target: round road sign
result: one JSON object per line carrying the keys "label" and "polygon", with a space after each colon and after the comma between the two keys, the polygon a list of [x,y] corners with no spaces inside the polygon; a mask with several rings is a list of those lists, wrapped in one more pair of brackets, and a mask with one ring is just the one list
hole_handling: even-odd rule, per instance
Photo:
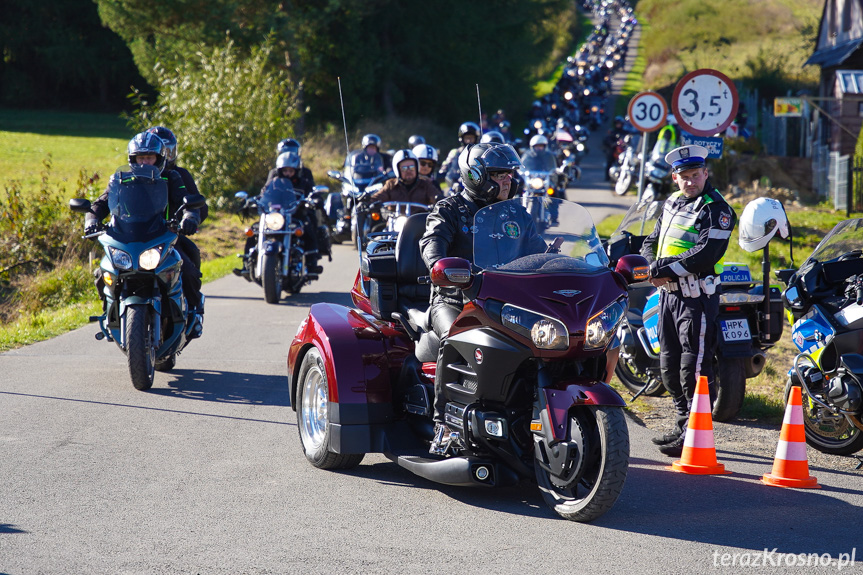
{"label": "round road sign", "polygon": [[732,81],[722,73],[711,69],[700,69],[685,75],[676,85],[672,99],[672,111],[681,127],[696,136],[708,137],[723,131],[732,123],[736,116],[738,105],[738,94]]}
{"label": "round road sign", "polygon": [[662,127],[666,122],[668,107],[663,97],[657,93],[652,91],[648,91],[637,94],[633,97],[628,105],[627,114],[632,125],[638,130],[642,132],[652,132]]}

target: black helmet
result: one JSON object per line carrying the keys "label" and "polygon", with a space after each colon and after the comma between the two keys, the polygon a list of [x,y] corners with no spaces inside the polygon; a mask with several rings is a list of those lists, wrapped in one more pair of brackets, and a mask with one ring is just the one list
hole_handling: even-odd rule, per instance
{"label": "black helmet", "polygon": [[300,155],[301,144],[296,139],[292,138],[287,138],[280,141],[277,145],[277,155],[280,155],[286,152],[294,152],[298,155]]}
{"label": "black helmet", "polygon": [[147,130],[147,132],[152,133],[159,137],[162,141],[165,148],[166,163],[167,167],[171,168],[174,167],[177,157],[177,140],[173,132],[168,128],[161,126],[156,126]]}
{"label": "black helmet", "polygon": [[466,122],[461,124],[458,131],[458,136],[459,140],[463,143],[463,139],[465,135],[473,134],[478,142],[479,137],[480,129],[476,123],[472,122]]}
{"label": "black helmet", "polygon": [[[489,203],[495,200],[500,190],[499,185],[489,176],[489,172],[496,172],[505,171],[514,172],[523,166],[516,152],[509,144],[481,143],[466,148],[460,155],[458,161],[460,174],[467,194],[473,199],[481,203]],[[517,194],[517,180],[513,179],[510,192],[510,198]]]}
{"label": "black helmet", "polygon": [[364,149],[370,145],[374,145],[379,151],[381,146],[381,138],[374,134],[365,134],[362,139],[362,148]]}
{"label": "black helmet", "polygon": [[408,147],[412,149],[419,145],[427,143],[425,139],[422,135],[411,135],[408,141]]}
{"label": "black helmet", "polygon": [[136,158],[138,155],[151,154],[156,154],[157,158],[155,166],[161,174],[166,164],[166,154],[164,145],[161,138],[154,134],[149,132],[142,132],[133,137],[130,141],[127,148],[129,164],[132,165],[137,163]]}

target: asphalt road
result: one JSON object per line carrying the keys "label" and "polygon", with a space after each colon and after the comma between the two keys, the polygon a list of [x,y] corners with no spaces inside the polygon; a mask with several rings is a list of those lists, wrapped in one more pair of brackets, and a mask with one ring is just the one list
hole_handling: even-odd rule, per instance
{"label": "asphalt road", "polygon": [[[294,416],[286,395],[286,349],[309,305],[320,300],[349,304],[347,290],[357,270],[356,251],[339,245],[320,280],[276,306],[265,304],[261,288],[233,275],[206,285],[207,309],[204,335],[182,354],[173,373],[158,375],[150,393],[133,390],[121,352],[112,344],[94,340],[94,325],[0,356],[0,573],[417,573],[455,571],[473,573],[484,567],[499,572],[691,573],[709,571],[723,554],[778,549],[777,553],[851,553],[860,540],[857,518],[863,501],[859,474],[812,468],[824,488],[814,491],[775,489],[757,481],[771,466],[772,458],[717,450],[732,475],[708,477],[687,476],[668,471],[669,461],[649,443],[650,431],[630,420],[631,469],[622,496],[611,511],[589,526],[559,519],[545,507],[534,485],[494,490],[443,487],[414,476],[380,455],[369,455],[357,469],[344,473],[323,472],[309,465],[300,450]],[[609,190],[573,189],[568,192],[597,214],[622,209]]]}

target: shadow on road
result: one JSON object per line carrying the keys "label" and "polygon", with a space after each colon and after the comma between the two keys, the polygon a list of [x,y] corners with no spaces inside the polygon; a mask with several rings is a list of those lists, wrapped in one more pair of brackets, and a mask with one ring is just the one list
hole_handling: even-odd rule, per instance
{"label": "shadow on road", "polygon": [[[860,508],[829,495],[831,491],[846,491],[827,487],[819,490],[786,489],[763,485],[758,476],[736,472],[725,476],[692,476],[673,472],[666,466],[651,460],[632,458],[628,476],[622,496],[612,510],[592,524],[607,528],[742,549],[777,549],[777,553],[804,554],[827,553],[837,558],[840,553],[850,553],[859,543],[859,532],[850,526],[856,525]],[[822,530],[826,528],[818,518],[829,518],[829,533]]]}
{"label": "shadow on road", "polygon": [[286,407],[290,405],[286,377],[222,371],[174,369],[168,375],[171,379],[168,383],[168,387],[153,387],[148,393],[187,399],[224,403]]}
{"label": "shadow on road", "polygon": [[[353,305],[350,294],[346,292],[314,292],[310,291],[297,294],[283,294],[278,305],[284,305],[300,307],[307,307],[315,303],[323,302],[349,306]],[[264,302],[263,289],[259,297],[245,296],[206,295],[207,300],[243,300]]]}

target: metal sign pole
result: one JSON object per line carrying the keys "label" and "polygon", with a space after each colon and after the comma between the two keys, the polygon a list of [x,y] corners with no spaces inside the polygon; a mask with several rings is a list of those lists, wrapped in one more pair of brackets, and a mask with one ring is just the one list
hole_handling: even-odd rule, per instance
{"label": "metal sign pole", "polygon": [[646,153],[647,155],[647,132],[642,132],[641,160],[640,162],[639,179],[637,193],[637,201],[640,202],[642,197],[644,187],[645,167],[647,160]]}

